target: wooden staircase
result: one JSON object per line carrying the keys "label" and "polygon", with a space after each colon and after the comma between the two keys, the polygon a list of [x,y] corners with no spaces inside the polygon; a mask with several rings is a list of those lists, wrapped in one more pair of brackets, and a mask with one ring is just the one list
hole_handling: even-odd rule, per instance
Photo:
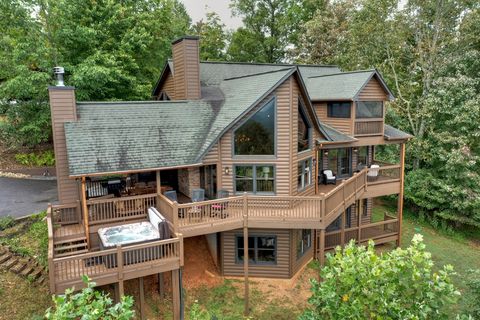
{"label": "wooden staircase", "polygon": [[54,256],[57,257],[61,257],[84,253],[88,253],[88,246],[87,239],[84,228],[82,224],[73,224],[64,226],[55,230],[55,233],[53,246]]}

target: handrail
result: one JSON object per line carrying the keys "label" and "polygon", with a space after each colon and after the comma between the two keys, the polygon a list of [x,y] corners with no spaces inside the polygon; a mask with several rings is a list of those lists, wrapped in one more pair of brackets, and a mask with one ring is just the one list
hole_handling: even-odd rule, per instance
{"label": "handrail", "polygon": [[133,200],[139,199],[150,198],[157,195],[156,193],[152,193],[148,194],[140,195],[112,198],[102,199],[91,199],[87,200],[87,205],[90,204],[94,204],[105,203],[122,201]]}

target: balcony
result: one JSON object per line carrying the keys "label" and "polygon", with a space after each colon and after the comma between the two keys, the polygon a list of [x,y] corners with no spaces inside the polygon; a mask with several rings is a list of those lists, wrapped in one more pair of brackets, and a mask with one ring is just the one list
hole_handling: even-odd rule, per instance
{"label": "balcony", "polygon": [[370,198],[400,193],[401,185],[401,165],[397,164],[393,164],[377,161],[375,161],[374,164],[378,165],[378,168],[368,168],[367,179],[367,190],[362,196],[362,198]]}

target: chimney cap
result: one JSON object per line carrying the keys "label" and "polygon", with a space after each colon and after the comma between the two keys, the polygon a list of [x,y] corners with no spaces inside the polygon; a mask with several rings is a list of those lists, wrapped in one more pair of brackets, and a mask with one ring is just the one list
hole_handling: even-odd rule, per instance
{"label": "chimney cap", "polygon": [[199,36],[187,35],[180,37],[172,41],[172,45],[173,45],[180,42],[184,40],[197,40],[197,41],[199,40]]}

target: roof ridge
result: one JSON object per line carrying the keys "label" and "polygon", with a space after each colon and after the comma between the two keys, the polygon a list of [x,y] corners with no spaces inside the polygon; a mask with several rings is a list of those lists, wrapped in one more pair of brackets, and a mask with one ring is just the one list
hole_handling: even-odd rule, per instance
{"label": "roof ridge", "polygon": [[138,104],[159,104],[178,103],[182,103],[194,101],[204,101],[202,100],[150,100],[140,101],[142,100],[134,101],[122,101],[118,100],[120,101],[79,101],[75,103],[78,105],[94,105],[103,104],[107,105],[112,104],[133,104],[131,105]]}
{"label": "roof ridge", "polygon": [[228,78],[223,79],[223,81],[235,80],[238,79],[250,77],[261,75],[269,74],[284,71],[291,70],[297,67],[293,66],[291,66],[291,67],[275,70],[273,70],[262,72],[246,75],[234,77]]}
{"label": "roof ridge", "polygon": [[365,70],[359,70],[344,72],[337,73],[331,74],[322,75],[312,76],[308,77],[309,79],[316,78],[332,76],[344,75],[345,74],[361,73],[372,72],[376,72],[376,69],[367,69]]}
{"label": "roof ridge", "polygon": [[293,66],[312,67],[325,67],[334,68],[332,67],[338,68],[338,65],[331,65],[311,64],[299,64],[279,63],[272,63],[252,62],[247,62],[227,61],[200,61],[200,63],[217,64],[229,64],[250,65],[255,65],[276,66],[288,66],[295,67]]}

